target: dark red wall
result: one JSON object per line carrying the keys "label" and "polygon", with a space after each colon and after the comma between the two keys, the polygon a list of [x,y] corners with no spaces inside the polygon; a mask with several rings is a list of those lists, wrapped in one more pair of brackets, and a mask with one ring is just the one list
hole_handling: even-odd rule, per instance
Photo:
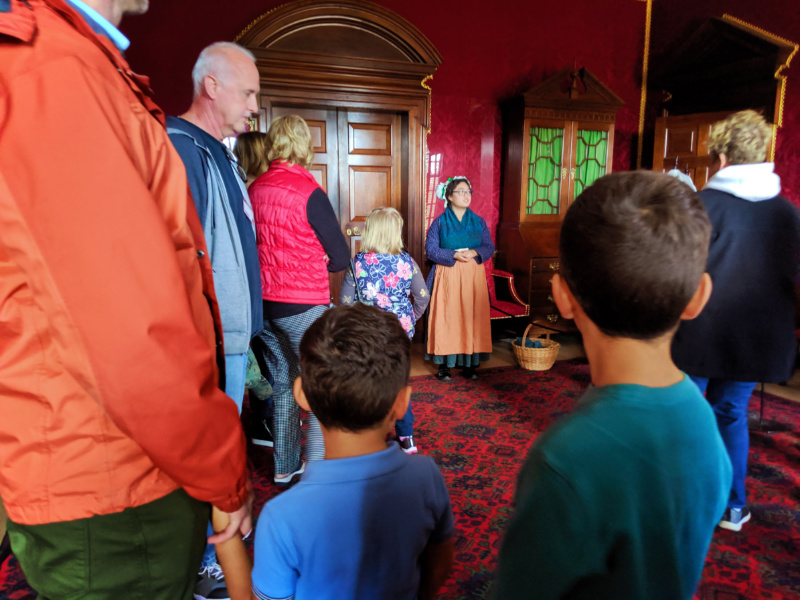
{"label": "dark red wall", "polygon": [[[501,137],[497,104],[499,99],[524,91],[577,59],[627,103],[618,116],[614,165],[618,169],[631,169],[631,146],[638,124],[640,75],[644,25],[645,3],[633,0],[567,0],[556,3],[522,1],[497,3],[499,10],[486,9],[489,4],[475,0],[379,0],[381,4],[413,23],[436,47],[445,59],[432,80],[432,129],[428,142],[431,154],[442,154],[442,176],[458,174],[469,176],[475,188],[474,208],[492,225],[498,221]],[[199,51],[213,41],[231,39],[258,16],[281,3],[268,0],[239,0],[225,3],[214,0],[175,1],[153,0],[147,16],[126,18],[122,28],[132,41],[128,56],[133,68],[150,76],[159,102],[169,114],[184,111],[191,99],[190,70]]]}
{"label": "dark red wall", "polygon": [[[477,0],[378,0],[382,4],[414,24],[435,46],[445,59],[432,80],[432,130],[428,140],[430,154],[441,154],[441,176],[467,175],[475,187],[474,207],[492,226],[497,222],[500,191],[500,159],[501,135],[497,101],[534,86],[553,73],[576,62],[593,73],[627,103],[618,114],[614,156],[615,171],[635,167],[646,4],[638,0],[563,0],[559,2],[509,1],[490,3]],[[147,15],[127,18],[122,27],[133,43],[127,54],[133,68],[150,76],[159,102],[169,114],[183,112],[191,98],[190,70],[199,51],[213,41],[231,39],[257,17],[282,3],[272,0],[238,0],[232,3],[215,0],[172,1],[154,0]],[[763,0],[750,9],[751,0],[671,0],[654,0],[653,52],[657,54],[694,22],[705,16],[721,16],[725,11],[793,40],[800,38],[800,11],[781,10],[781,0]],[[800,97],[800,76],[794,84],[790,79],[783,129],[779,135],[778,169],[793,199],[798,200],[800,176],[788,168],[800,159],[800,125],[796,103]]]}

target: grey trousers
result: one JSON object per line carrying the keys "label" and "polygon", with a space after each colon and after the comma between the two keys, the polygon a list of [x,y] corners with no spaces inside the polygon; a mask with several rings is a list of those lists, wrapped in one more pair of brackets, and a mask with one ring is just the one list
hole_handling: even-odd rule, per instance
{"label": "grey trousers", "polygon": [[[300,409],[294,399],[292,388],[295,379],[300,374],[299,361],[299,345],[303,335],[315,320],[329,307],[320,305],[294,316],[264,321],[264,329],[259,335],[264,347],[264,360],[273,379],[273,396],[274,408],[272,420],[274,443],[275,474],[284,474],[293,472],[301,466],[301,444]],[[306,442],[306,460],[309,462],[324,459],[324,444],[318,420],[313,414],[309,414],[308,435]]]}

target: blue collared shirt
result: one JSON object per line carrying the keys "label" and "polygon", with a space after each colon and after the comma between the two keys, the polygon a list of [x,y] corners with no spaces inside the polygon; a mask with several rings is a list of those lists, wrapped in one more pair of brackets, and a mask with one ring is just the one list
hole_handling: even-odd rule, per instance
{"label": "blue collared shirt", "polygon": [[255,535],[255,562],[252,574],[253,591],[259,599],[277,598],[303,600],[373,600],[377,598],[416,599],[420,578],[419,557],[426,545],[442,543],[453,534],[454,522],[448,492],[439,468],[429,456],[408,456],[393,441],[386,450],[353,457],[317,461],[308,464],[300,482],[290,489],[269,501],[260,514]]}
{"label": "blue collared shirt", "polygon": [[80,13],[95,32],[106,37],[111,40],[118,49],[123,52],[130,46],[130,42],[126,36],[122,34],[119,30],[100,14],[80,0],[67,0],[68,3]]}

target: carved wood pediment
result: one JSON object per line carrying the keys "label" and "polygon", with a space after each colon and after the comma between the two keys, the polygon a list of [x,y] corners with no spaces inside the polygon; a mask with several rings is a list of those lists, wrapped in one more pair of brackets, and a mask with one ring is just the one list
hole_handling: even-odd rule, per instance
{"label": "carved wood pediment", "polygon": [[[571,67],[557,73],[524,94],[524,101],[526,106],[531,106],[557,109],[561,112],[565,111],[594,112],[598,111],[611,113],[615,113],[624,105],[624,101],[595,77],[592,73],[585,69],[578,70]],[[565,84],[575,78],[579,80],[579,89],[569,89]]]}
{"label": "carved wood pediment", "polygon": [[261,16],[248,26],[235,41],[253,51],[262,72],[274,73],[282,79],[292,79],[292,73],[298,73],[297,78],[325,79],[329,84],[353,85],[354,77],[371,82],[381,82],[391,88],[409,87],[420,93],[426,93],[419,85],[422,78],[433,73],[442,61],[441,55],[419,30],[394,12],[366,0],[342,0],[334,2],[323,0],[297,0],[283,5]]}

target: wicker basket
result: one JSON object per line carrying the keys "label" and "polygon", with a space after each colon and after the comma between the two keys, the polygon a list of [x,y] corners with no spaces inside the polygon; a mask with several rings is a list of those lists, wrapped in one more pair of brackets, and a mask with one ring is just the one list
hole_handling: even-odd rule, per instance
{"label": "wicker basket", "polygon": [[516,340],[512,340],[512,345],[513,351],[518,362],[521,367],[528,370],[547,370],[551,368],[555,362],[560,350],[560,344],[549,339],[550,334],[548,332],[545,339],[539,339],[543,347],[541,348],[533,348],[525,346],[527,336],[529,331],[533,324],[529,324],[522,337],[522,342],[521,346]]}

